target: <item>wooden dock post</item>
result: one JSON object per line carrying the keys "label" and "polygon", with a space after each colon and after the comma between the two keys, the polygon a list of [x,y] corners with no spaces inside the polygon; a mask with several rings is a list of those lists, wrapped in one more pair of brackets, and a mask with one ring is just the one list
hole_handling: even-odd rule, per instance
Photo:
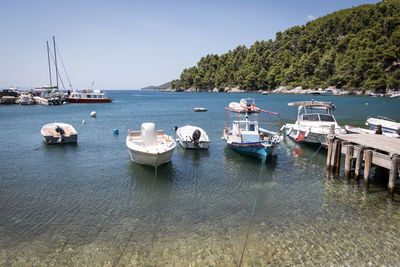
{"label": "wooden dock post", "polygon": [[338,176],[340,171],[341,152],[342,146],[342,141],[339,140],[337,144],[336,155],[335,165],[334,167],[335,171],[335,175]]}
{"label": "wooden dock post", "polygon": [[338,140],[334,140],[333,142],[331,155],[330,164],[330,171],[333,172],[334,170],[334,168],[336,160],[336,153],[338,144]]}
{"label": "wooden dock post", "polygon": [[331,164],[332,153],[333,145],[333,140],[332,138],[328,138],[328,145],[327,158],[326,167],[327,177],[329,177],[330,168]]}
{"label": "wooden dock post", "polygon": [[395,182],[398,175],[399,158],[400,158],[398,155],[394,155],[391,162],[391,166],[389,178],[388,189],[388,193],[390,198],[393,198],[395,189]]}
{"label": "wooden dock post", "polygon": [[359,181],[360,177],[360,173],[362,165],[363,160],[363,156],[365,148],[364,146],[360,146],[357,153],[356,158],[355,175],[354,180],[357,184]]}
{"label": "wooden dock post", "polygon": [[348,145],[346,148],[345,168],[344,176],[348,180],[351,169],[351,164],[354,151],[354,146],[352,145]]}
{"label": "wooden dock post", "polygon": [[370,171],[372,163],[372,150],[366,150],[365,153],[365,158],[364,175],[364,192],[368,192],[369,186],[370,175]]}

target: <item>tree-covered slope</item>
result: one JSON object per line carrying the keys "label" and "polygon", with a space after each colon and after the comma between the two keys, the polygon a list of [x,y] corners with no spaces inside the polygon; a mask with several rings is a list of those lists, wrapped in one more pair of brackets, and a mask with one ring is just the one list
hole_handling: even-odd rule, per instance
{"label": "tree-covered slope", "polygon": [[250,48],[239,46],[233,50],[221,55],[208,55],[200,60],[197,65],[183,70],[179,80],[172,81],[172,87],[177,88],[211,88],[240,87],[247,90],[273,89],[281,85],[292,87],[315,88],[332,86],[349,89],[383,89],[388,88],[399,89],[400,85],[400,0],[389,0],[374,4],[364,5],[338,11],[310,22],[305,25],[292,27],[282,33],[278,32],[274,41],[256,41]]}

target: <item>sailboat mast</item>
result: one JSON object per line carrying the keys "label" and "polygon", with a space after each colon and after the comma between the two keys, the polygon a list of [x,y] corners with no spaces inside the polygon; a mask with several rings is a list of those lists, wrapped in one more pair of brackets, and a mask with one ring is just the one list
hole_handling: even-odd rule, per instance
{"label": "sailboat mast", "polygon": [[52,86],[52,78],[51,71],[50,58],[50,54],[48,41],[46,41],[47,47],[48,60],[49,76],[50,82],[50,86]]}
{"label": "sailboat mast", "polygon": [[57,60],[56,49],[55,38],[53,35],[53,39],[54,53],[55,62],[56,76],[56,84],[58,90],[58,71]]}

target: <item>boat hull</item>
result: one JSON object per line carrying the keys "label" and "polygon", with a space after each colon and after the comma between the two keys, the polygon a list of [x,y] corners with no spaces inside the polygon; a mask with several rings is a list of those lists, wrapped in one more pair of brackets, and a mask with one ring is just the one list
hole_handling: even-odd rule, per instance
{"label": "boat hull", "polygon": [[323,134],[315,133],[310,132],[307,136],[307,132],[293,129],[287,136],[293,140],[294,141],[300,143],[319,144],[327,142],[327,134]]}
{"label": "boat hull", "polygon": [[165,152],[156,154],[152,153],[148,153],[140,151],[134,150],[128,148],[131,161],[132,161],[139,164],[152,166],[155,167],[166,163],[170,161],[173,154],[174,149],[169,150]]}
{"label": "boat hull", "polygon": [[43,135],[43,139],[46,144],[60,144],[73,143],[77,143],[78,135],[76,134],[75,134],[68,136],[64,136],[62,140],[63,141],[58,141],[60,140],[59,137],[49,136],[47,136]]}
{"label": "boat hull", "polygon": [[208,149],[209,147],[209,142],[199,142],[200,146],[195,146],[193,142],[189,141],[182,141],[182,140],[178,138],[178,142],[183,148],[188,149]]}
{"label": "boat hull", "polygon": [[265,146],[262,142],[255,142],[253,143],[227,143],[228,147],[235,151],[239,153],[257,158],[263,161],[266,161],[267,157],[271,155],[275,147],[273,145],[269,146]]}
{"label": "boat hull", "polygon": [[83,99],[71,98],[67,98],[68,102],[71,103],[105,103],[112,102],[112,100],[111,98],[99,99]]}

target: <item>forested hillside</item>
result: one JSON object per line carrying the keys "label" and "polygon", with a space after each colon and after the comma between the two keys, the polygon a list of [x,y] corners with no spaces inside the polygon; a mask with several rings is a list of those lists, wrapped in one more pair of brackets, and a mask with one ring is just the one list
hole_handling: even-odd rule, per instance
{"label": "forested hillside", "polygon": [[271,90],[283,85],[290,87],[301,86],[305,88],[316,88],[334,86],[351,90],[371,89],[382,90],[386,88],[400,89],[400,0],[388,0],[375,4],[364,5],[338,11],[310,22],[305,25],[292,27],[285,31],[276,33],[276,40],[256,41],[249,49],[245,46],[239,46],[233,50],[221,55],[208,55],[200,59],[197,65],[183,70],[179,80],[172,81],[172,88],[212,88],[239,87],[246,90]]}

